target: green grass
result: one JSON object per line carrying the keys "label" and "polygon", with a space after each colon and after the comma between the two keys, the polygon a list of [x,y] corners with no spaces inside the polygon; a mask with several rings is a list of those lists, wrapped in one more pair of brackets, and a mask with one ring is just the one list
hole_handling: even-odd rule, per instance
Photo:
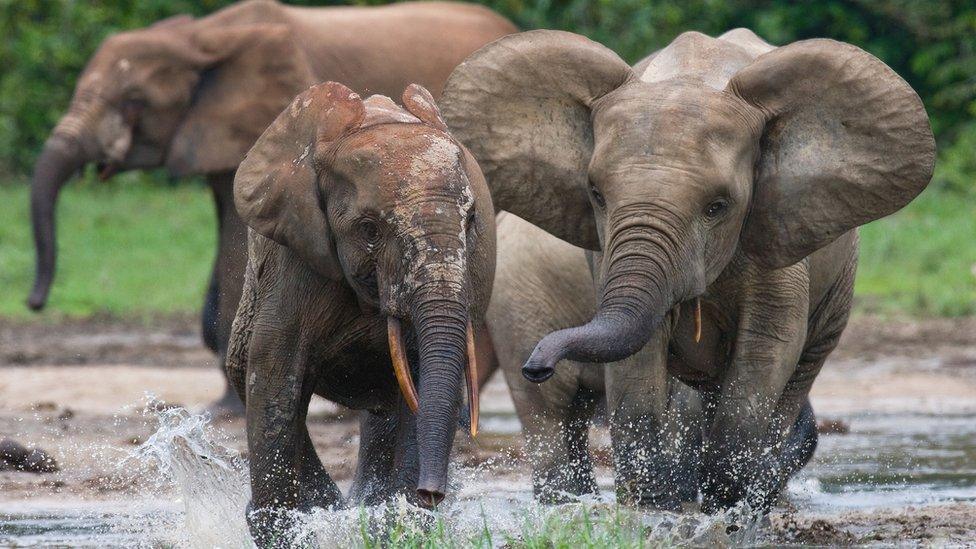
{"label": "green grass", "polygon": [[[19,319],[81,317],[102,314],[124,317],[147,317],[158,314],[193,313],[199,310],[215,248],[215,219],[210,192],[201,184],[162,185],[137,176],[123,176],[105,184],[89,179],[67,185],[58,207],[60,263],[47,310],[39,315],[30,312],[23,304],[32,282],[34,255],[28,220],[28,188],[23,184],[0,185],[0,298],[0,317]],[[935,316],[976,315],[976,194],[931,188],[903,211],[862,228],[861,258],[856,288],[858,310],[888,314]]]}
{"label": "green grass", "polygon": [[28,187],[22,184],[0,185],[0,313],[0,317],[19,319],[81,317],[105,314],[123,317],[149,317],[154,315],[193,312],[199,310],[215,252],[216,231],[212,195],[204,185],[192,183],[171,186],[149,182],[146,177],[120,176],[109,182],[97,182],[89,178],[68,184],[62,193],[58,208],[58,266],[47,309],[39,314],[29,311],[25,304],[34,274],[34,253],[29,221]]}
{"label": "green grass", "polygon": [[860,260],[855,291],[857,309],[862,311],[927,316],[962,316],[976,314],[976,193],[951,192],[933,188],[926,191],[905,209],[889,217],[862,227]]}
{"label": "green grass", "polygon": [[[412,517],[392,515],[378,520],[361,510],[359,539],[353,539],[351,545],[371,549],[394,547],[417,549],[458,549],[467,548],[488,549],[500,545],[515,549],[574,549],[580,547],[595,549],[623,548],[627,549],[669,547],[674,545],[665,533],[672,527],[663,519],[646,523],[647,517],[638,511],[614,505],[570,504],[527,512],[521,524],[509,531],[492,532],[493,520],[482,512],[482,527],[478,530],[459,534],[440,516],[421,515]],[[668,524],[663,528],[655,528],[662,524]]]}

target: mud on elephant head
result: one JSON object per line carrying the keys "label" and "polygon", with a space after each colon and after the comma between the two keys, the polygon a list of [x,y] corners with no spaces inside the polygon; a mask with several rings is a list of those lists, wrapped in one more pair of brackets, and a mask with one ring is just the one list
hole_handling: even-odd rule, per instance
{"label": "mud on elephant head", "polygon": [[[775,49],[748,32],[739,30],[720,49],[715,39],[687,32],[644,64],[640,75],[609,49],[578,35],[556,31],[532,31],[503,38],[477,51],[452,74],[441,102],[448,124],[480,161],[498,209],[508,210],[578,246],[603,252],[601,305],[587,325],[551,333],[539,343],[522,372],[534,382],[549,378],[560,359],[597,362],[617,361],[640,350],[673,306],[702,294],[739,253],[766,270],[781,268],[801,260],[856,227],[902,208],[924,189],[931,177],[934,161],[934,141],[924,107],[913,89],[881,61],[854,46],[825,39],[805,40]],[[708,55],[696,54],[703,48],[717,48]]]}
{"label": "mud on elephant head", "polygon": [[166,19],[147,28],[119,33],[104,40],[80,76],[68,110],[53,130],[35,164],[31,195],[31,213],[37,251],[37,276],[27,304],[33,309],[44,308],[54,275],[56,254],[54,212],[59,191],[72,174],[91,162],[97,164],[102,179],[122,170],[163,167],[176,176],[233,171],[268,122],[293,98],[296,90],[303,89],[315,81],[286,25],[274,23],[273,4],[254,3],[245,10],[231,10],[199,21],[184,15]]}
{"label": "mud on elephant head", "polygon": [[[389,344],[395,375],[407,405],[417,413],[420,466],[419,493],[437,502],[445,492],[448,460],[458,417],[462,373],[467,374],[472,430],[477,426],[478,394],[472,322],[485,314],[496,267],[494,213],[489,191],[477,163],[468,151],[450,135],[429,92],[419,85],[410,85],[402,95],[403,110],[386,97],[375,95],[364,100],[341,84],[330,82],[312,87],[297,98],[260,137],[238,169],[234,184],[236,208],[252,230],[291,250],[324,279],[342,282],[354,291],[362,307],[387,318]],[[420,394],[412,381],[401,321],[408,324],[418,349]]]}

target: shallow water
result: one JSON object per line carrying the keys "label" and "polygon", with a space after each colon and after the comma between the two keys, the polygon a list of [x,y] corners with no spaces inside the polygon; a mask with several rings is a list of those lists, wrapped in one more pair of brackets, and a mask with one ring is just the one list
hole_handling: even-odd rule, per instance
{"label": "shallow water", "polygon": [[[0,546],[89,547],[247,547],[250,543],[242,511],[249,497],[245,463],[218,442],[220,438],[203,417],[178,408],[160,412],[157,433],[121,462],[119,468],[154,480],[144,497],[123,501],[22,501],[0,504]],[[822,434],[815,461],[788,486],[787,500],[801,513],[836,514],[851,510],[896,509],[957,501],[976,503],[976,414],[863,413],[835,416],[850,425],[850,434]],[[453,539],[471,539],[489,531],[493,545],[503,545],[508,537],[543,524],[555,517],[566,520],[612,506],[609,476],[600,477],[604,495],[579,504],[556,507],[540,507],[533,503],[525,473],[513,473],[508,465],[490,463],[478,468],[453,471],[455,497],[436,515]],[[389,508],[330,512],[321,510],[299,517],[296,535],[303,541],[325,547],[355,544],[362,541],[362,529],[392,516],[409,524],[423,524],[432,517],[404,505],[393,505]],[[715,545],[756,542],[757,531],[747,529],[731,540],[725,536],[725,520],[696,514],[634,513],[631,518],[655,541]],[[519,427],[512,415],[489,414],[482,425],[483,431],[511,432]]]}

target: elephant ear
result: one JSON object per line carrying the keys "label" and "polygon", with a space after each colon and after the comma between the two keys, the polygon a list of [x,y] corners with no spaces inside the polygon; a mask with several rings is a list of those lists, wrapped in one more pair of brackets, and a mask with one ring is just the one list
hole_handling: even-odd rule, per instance
{"label": "elephant ear", "polygon": [[416,84],[410,84],[404,91],[401,99],[405,108],[411,113],[427,125],[442,131],[447,132],[448,128],[433,97],[427,89],[420,85]]}
{"label": "elephant ear", "polygon": [[633,77],[630,67],[611,50],[582,36],[566,32],[541,30],[526,32],[504,37],[480,49],[454,70],[447,83],[440,101],[442,111],[454,135],[469,148],[479,163],[488,182],[496,208],[509,211],[575,245],[594,250],[601,248],[588,194],[588,167],[593,147],[591,104]]}
{"label": "elephant ear", "polygon": [[166,163],[168,169],[176,176],[234,170],[262,131],[298,92],[315,82],[304,55],[295,44],[287,26],[278,24],[251,24],[218,28],[200,23],[187,33],[191,46],[206,62],[193,102],[171,143]]}
{"label": "elephant ear", "polygon": [[315,161],[317,151],[321,154],[344,135],[358,128],[365,116],[365,108],[359,96],[341,84],[329,82],[313,87],[299,95],[262,134],[239,167],[234,180],[235,205],[243,220],[255,231],[295,251],[323,276],[339,280],[343,275],[334,251],[330,228],[326,217],[324,198],[320,196]]}
{"label": "elephant ear", "polygon": [[762,55],[734,76],[727,89],[760,111],[766,118],[755,175],[752,208],[743,230],[742,247],[749,256],[765,268],[780,268],[794,263],[858,226],[892,213],[906,205],[924,189],[932,176],[935,154],[934,139],[923,104],[911,87],[880,60],[856,47],[830,40],[819,39],[797,42]]}

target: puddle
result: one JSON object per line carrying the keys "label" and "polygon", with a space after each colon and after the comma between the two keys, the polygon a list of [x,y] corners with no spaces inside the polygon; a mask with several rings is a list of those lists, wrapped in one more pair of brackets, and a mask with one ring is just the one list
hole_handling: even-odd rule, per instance
{"label": "puddle", "polygon": [[[242,510],[249,497],[245,462],[218,442],[220,438],[203,418],[178,408],[160,412],[161,427],[121,465],[155,481],[154,492],[127,501],[74,501],[34,500],[0,503],[0,547],[250,547]],[[849,434],[822,434],[815,461],[788,485],[787,500],[802,514],[839,517],[850,512],[903,510],[953,502],[976,503],[976,414],[855,413],[831,416],[849,425]],[[487,531],[496,547],[534,526],[612,508],[611,476],[604,470],[599,478],[604,494],[580,504],[556,507],[538,506],[533,502],[526,473],[499,462],[453,472],[456,496],[436,516],[452,539],[471,539]],[[631,512],[627,518],[648,538],[656,542],[719,545],[757,542],[756,532],[744,532],[734,539],[726,538],[723,519],[688,513],[682,515]],[[301,517],[296,535],[321,547],[362,545],[364,525],[390,515],[405,516],[418,511],[395,505],[389,508],[357,509],[335,512],[318,511]],[[483,432],[514,432],[519,426],[512,414],[489,413],[482,425]]]}

